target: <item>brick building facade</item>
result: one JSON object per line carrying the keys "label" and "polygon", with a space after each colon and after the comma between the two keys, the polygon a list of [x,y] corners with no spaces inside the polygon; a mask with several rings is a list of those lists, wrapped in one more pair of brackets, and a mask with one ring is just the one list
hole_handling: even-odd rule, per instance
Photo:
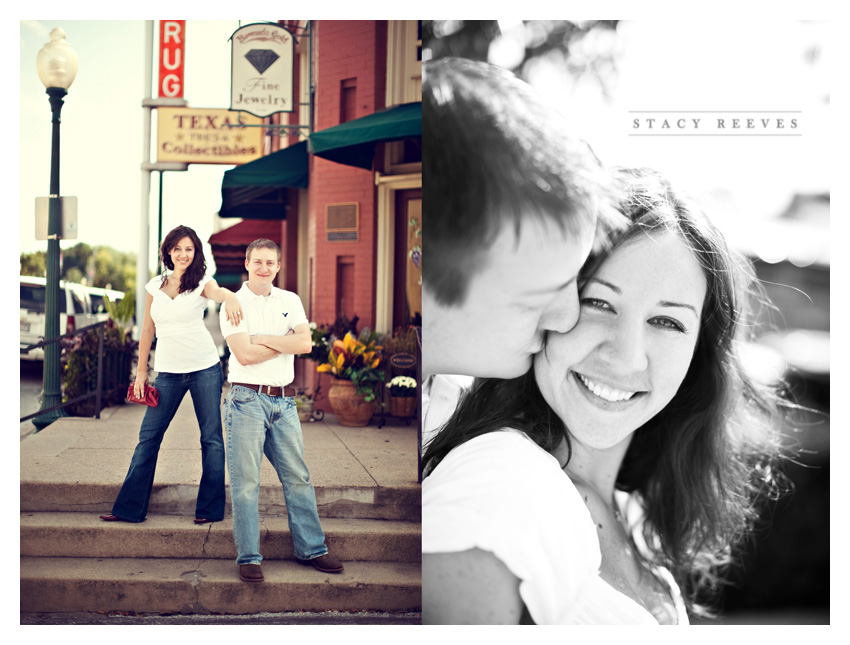
{"label": "brick building facade", "polygon": [[[248,238],[263,232],[280,243],[283,256],[277,286],[299,293],[309,319],[320,325],[333,323],[339,315],[358,319],[358,327],[389,333],[401,325],[421,324],[421,251],[416,231],[421,229],[421,119],[418,136],[392,129],[383,122],[396,115],[421,115],[421,21],[279,21],[295,38],[295,89],[299,105],[295,112],[274,114],[266,120],[271,126],[265,142],[267,156],[226,173],[219,231],[210,239],[220,284],[237,286],[245,269],[239,265]],[[228,174],[237,173],[244,179],[260,164],[280,163],[281,184],[228,190]],[[317,152],[319,136],[342,129],[351,146],[338,154]],[[377,124],[366,136],[343,128],[366,121]],[[305,374],[304,387],[313,388],[316,374]],[[289,170],[303,163],[305,177]],[[231,217],[245,218],[239,225],[229,226]],[[306,141],[309,153],[305,155],[296,147]],[[358,160],[352,162],[348,150],[358,151]]]}

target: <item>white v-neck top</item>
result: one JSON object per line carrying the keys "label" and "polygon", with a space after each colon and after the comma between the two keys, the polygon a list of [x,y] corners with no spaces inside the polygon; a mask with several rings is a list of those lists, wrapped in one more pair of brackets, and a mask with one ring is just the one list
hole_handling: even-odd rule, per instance
{"label": "white v-neck top", "polygon": [[154,361],[154,370],[158,372],[187,373],[209,368],[219,362],[219,356],[213,340],[204,323],[204,312],[209,300],[201,294],[205,285],[212,278],[206,274],[194,291],[180,293],[173,299],[161,290],[162,276],[156,276],[146,284],[146,291],[152,295],[151,316],[156,328],[157,343]]}
{"label": "white v-neck top", "polygon": [[[520,581],[519,593],[536,624],[658,624],[653,615],[635,601],[613,588],[600,577],[601,554],[595,525],[579,492],[553,456],[539,447],[523,433],[514,429],[479,436],[453,449],[422,483],[422,553],[460,552],[476,548],[493,553]],[[666,576],[677,609],[679,624],[688,624],[687,613],[678,588],[670,575]]]}

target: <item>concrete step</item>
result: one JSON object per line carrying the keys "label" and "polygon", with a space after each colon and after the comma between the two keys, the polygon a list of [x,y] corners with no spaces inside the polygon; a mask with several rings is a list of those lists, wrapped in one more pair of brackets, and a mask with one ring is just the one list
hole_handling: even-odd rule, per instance
{"label": "concrete step", "polygon": [[[340,518],[411,521],[421,521],[421,489],[418,484],[389,486],[389,487],[326,486],[314,484],[319,514],[321,518]],[[31,512],[83,512],[95,514],[109,514],[120,489],[120,481],[116,484],[60,482],[20,481],[20,510]],[[197,484],[159,483],[154,482],[147,516],[160,515],[192,516],[194,512],[198,490]],[[263,461],[263,480],[259,495],[259,508],[261,516],[285,517],[286,513],[282,487],[278,481],[265,483],[272,477],[264,472],[266,466],[271,467]],[[231,516],[230,491],[227,487],[225,517]]]}
{"label": "concrete step", "polygon": [[324,574],[295,562],[281,483],[267,459],[262,460],[259,507],[265,583],[251,584],[239,580],[232,535],[232,512],[228,501],[224,521],[198,526],[192,522],[201,473],[199,431],[190,399],[185,397],[160,447],[147,521],[138,524],[102,522],[97,515],[110,513],[135,449],[145,408],[128,405],[105,409],[100,419],[64,418],[21,441],[20,468],[21,612],[94,612],[259,614],[293,611],[418,611],[421,604],[421,501],[418,474],[418,433],[410,427],[344,428],[332,416],[303,426],[305,454],[329,548],[346,566],[340,575]]}
{"label": "concrete step", "polygon": [[[192,513],[185,516],[151,515],[143,523],[103,522],[95,513],[21,512],[20,517],[20,556],[54,557],[121,558],[130,555],[139,558],[197,558],[235,560],[236,556],[232,533],[232,519],[228,516],[222,521],[204,525],[194,525]],[[409,522],[332,518],[321,520],[327,545],[332,554],[346,563],[355,561],[420,563],[421,557],[421,530],[419,522]],[[293,558],[293,544],[286,517],[260,516],[261,554],[272,560]]]}
{"label": "concrete step", "polygon": [[384,611],[418,611],[421,606],[421,568],[419,563],[346,562],[342,574],[326,574],[287,560],[264,560],[262,566],[265,579],[264,583],[246,583],[239,580],[237,567],[233,561],[218,559],[141,558],[76,558],[20,557],[20,612],[101,612],[120,611],[158,613],[191,613],[254,614],[262,612],[379,610]]}

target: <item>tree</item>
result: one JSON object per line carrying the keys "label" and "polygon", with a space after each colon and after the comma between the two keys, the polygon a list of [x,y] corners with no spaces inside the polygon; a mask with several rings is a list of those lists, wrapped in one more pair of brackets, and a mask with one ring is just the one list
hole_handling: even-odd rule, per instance
{"label": "tree", "polygon": [[[67,249],[62,249],[60,275],[61,279],[80,284],[84,278],[89,278],[90,286],[101,287],[108,287],[119,291],[134,292],[136,284],[136,253],[124,252],[103,246],[92,247],[84,243],[79,243]],[[46,273],[46,251],[20,253],[21,275],[38,276],[44,277]]]}
{"label": "tree", "polygon": [[134,292],[136,285],[136,257],[135,253],[117,251],[108,247],[97,247],[94,251],[94,286],[105,287],[110,284],[110,288],[126,292]]}
{"label": "tree", "polygon": [[80,278],[84,277],[88,275],[87,266],[93,252],[92,247],[87,244],[80,242],[72,247],[62,250],[62,274],[65,279],[74,282],[80,282]]}
{"label": "tree", "polygon": [[20,275],[29,276],[37,276],[44,277],[46,274],[46,251],[38,251],[30,253],[20,253]]}
{"label": "tree", "polygon": [[84,284],[83,280],[87,277],[82,273],[78,267],[74,266],[67,270],[63,272],[63,279],[69,282],[78,283]]}

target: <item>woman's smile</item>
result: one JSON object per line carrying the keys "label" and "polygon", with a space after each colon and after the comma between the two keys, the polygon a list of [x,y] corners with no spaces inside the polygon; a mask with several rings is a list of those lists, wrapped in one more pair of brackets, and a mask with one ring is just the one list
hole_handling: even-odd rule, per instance
{"label": "woman's smile", "polygon": [[574,378],[592,397],[598,398],[610,403],[625,402],[630,402],[645,393],[644,391],[630,390],[623,389],[609,385],[600,380],[590,378],[578,372],[570,371]]}

